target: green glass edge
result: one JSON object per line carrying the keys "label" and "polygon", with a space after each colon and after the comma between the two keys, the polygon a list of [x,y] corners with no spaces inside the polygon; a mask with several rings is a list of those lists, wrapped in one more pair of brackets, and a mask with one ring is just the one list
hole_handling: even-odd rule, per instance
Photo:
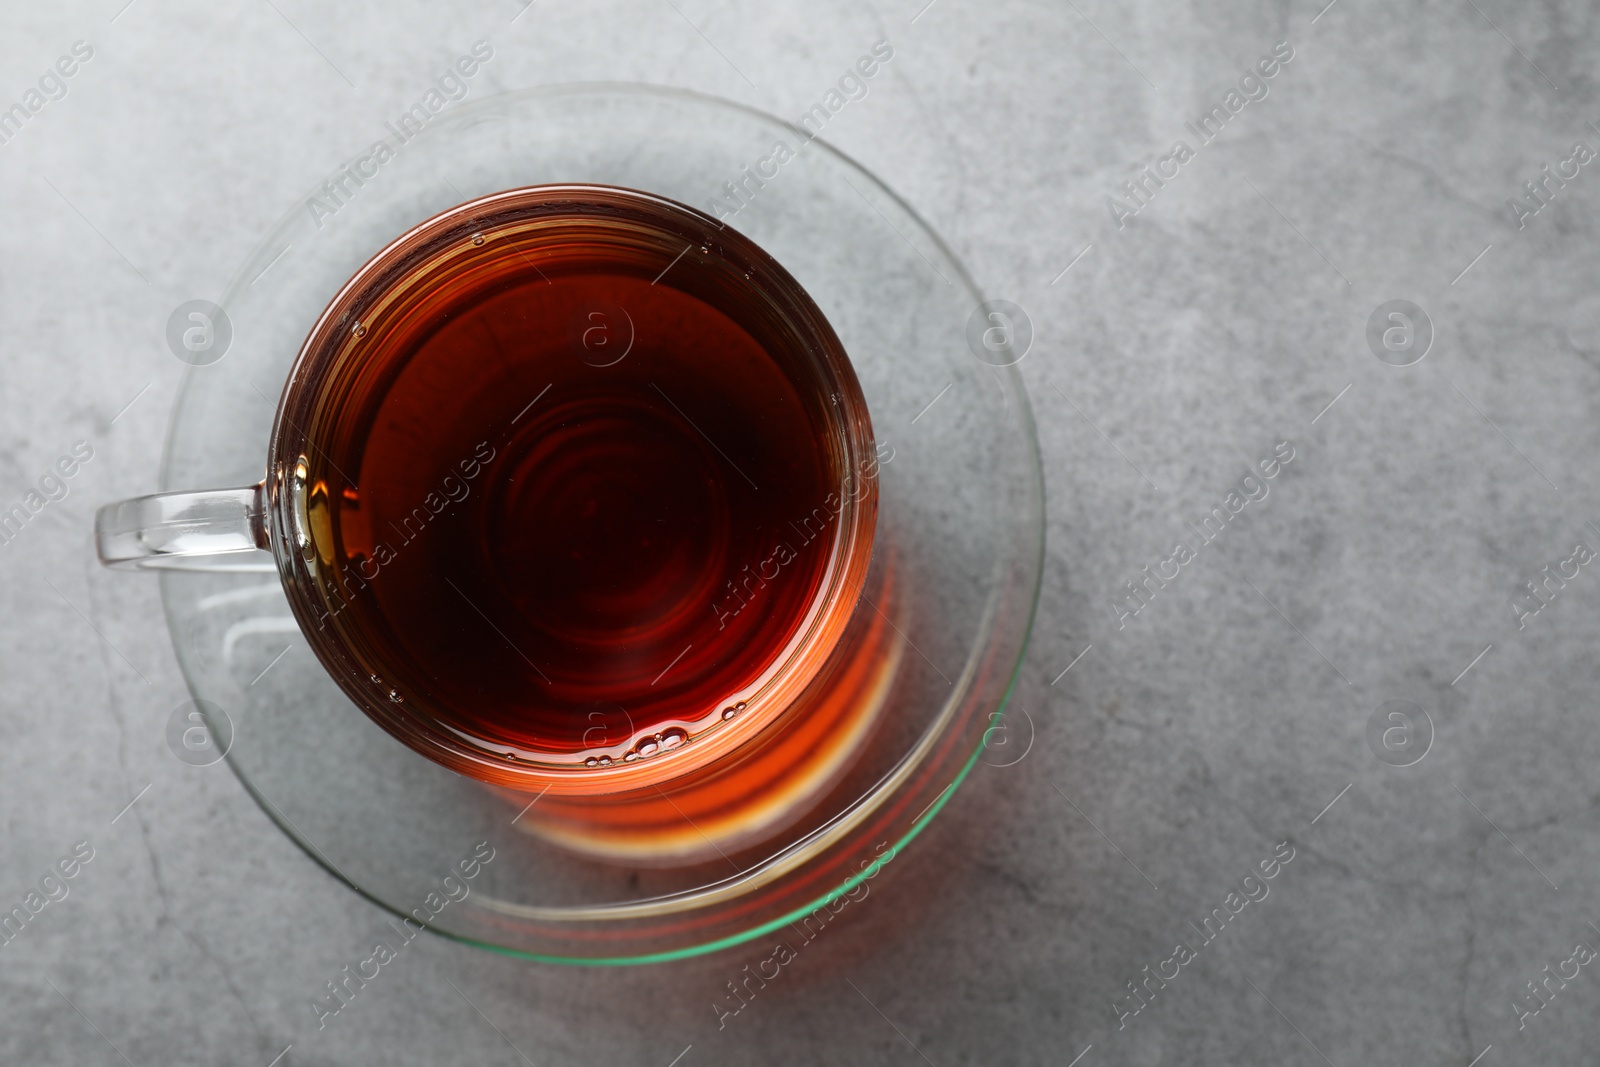
{"label": "green glass edge", "polygon": [[[448,939],[515,958],[546,963],[587,966],[628,966],[681,960],[711,953],[751,941],[826,906],[874,876],[920,833],[950,799],[968,775],[986,745],[981,740],[958,774],[935,802],[885,855],[842,884],[816,900],[749,930],[702,944],[674,950],[634,956],[587,958],[537,954],[477,940],[438,929],[432,931]],[[993,717],[1002,713],[1009,700],[1017,678],[1016,673]]]}

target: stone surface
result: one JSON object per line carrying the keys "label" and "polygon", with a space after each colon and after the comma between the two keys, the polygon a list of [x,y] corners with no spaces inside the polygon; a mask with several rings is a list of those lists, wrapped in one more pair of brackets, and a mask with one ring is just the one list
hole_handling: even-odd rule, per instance
{"label": "stone surface", "polygon": [[[80,840],[94,857],[0,954],[0,1062],[266,1065],[287,1064],[580,1063],[1289,1064],[1593,1062],[1600,969],[1549,986],[1537,1016],[1525,985],[1600,938],[1600,733],[1596,733],[1600,578],[1587,567],[1521,628],[1512,602],[1541,569],[1599,541],[1600,330],[1593,167],[1581,167],[1535,215],[1506,203],[1585,143],[1600,148],[1599,29],[1586,2],[1295,2],[782,4],[505,2],[338,7],[288,0],[221,6],[114,0],[88,5],[13,5],[0,15],[0,104],[10,105],[79,39],[94,53],[0,152],[0,505],[10,506],[80,439],[94,456],[0,554],[0,905],[10,909]],[[766,945],[646,970],[571,970],[529,965],[431,938],[320,1032],[306,1000],[380,931],[381,913],[329,877],[277,831],[229,774],[176,762],[162,740],[168,714],[186,698],[152,581],[97,568],[88,536],[95,504],[152,489],[181,366],[163,342],[167,314],[184,300],[215,296],[267,227],[478,37],[498,49],[473,93],[572,80],[625,79],[687,86],[797,116],[879,37],[895,43],[896,61],[827,133],[918,208],[990,291],[1028,309],[1039,338],[1024,364],[1047,462],[1049,547],[1038,625],[1016,694],[1013,725],[1034,744],[1014,767],[981,767],[926,836],[841,923],[720,1029],[712,1004]],[[1422,362],[1395,368],[1368,349],[1368,316],[1397,298],[1425,308],[1436,334]],[[1369,743],[1368,719],[1390,700],[1413,701],[1432,721],[1432,748],[1411,767],[1381,763]],[[1282,441],[1295,456],[1209,545],[1191,528]],[[1283,41],[1294,54],[1208,145],[1188,129]],[[1209,943],[1195,930],[1276,848],[1291,859]],[[1182,540],[1199,550],[1136,616],[1118,618],[1117,599]],[[1196,953],[1135,1016],[1126,984],[1165,967],[1180,940]],[[1148,162],[1168,172],[1136,213],[1107,204]],[[1181,139],[1194,158],[1161,164]]]}

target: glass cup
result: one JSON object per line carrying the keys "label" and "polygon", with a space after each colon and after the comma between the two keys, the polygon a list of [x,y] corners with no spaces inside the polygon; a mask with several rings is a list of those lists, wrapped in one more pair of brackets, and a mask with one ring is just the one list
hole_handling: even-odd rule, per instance
{"label": "glass cup", "polygon": [[[763,792],[786,798],[736,822],[742,837],[761,830],[825,785],[853,745],[809,743],[785,763],[777,754],[827,722],[834,737],[859,739],[876,714],[872,700],[840,700],[838,679],[854,677],[849,661],[865,655],[869,674],[898,657],[879,627],[850,624],[860,597],[883,601],[884,569],[868,581],[876,517],[877,451],[860,386],[823,314],[787,272],[743,235],[690,208],[644,192],[598,185],[551,185],[493,193],[453,207],[406,232],[376,254],[338,291],[309,333],[281,391],[266,452],[266,477],[254,486],[157,494],[105,506],[97,515],[97,548],[108,567],[217,570],[270,551],[293,613],[318,659],[356,705],[394,737],[444,766],[494,785],[552,795],[540,818],[554,814],[562,797],[607,795],[612,808],[649,806],[654,789],[738,754],[743,776],[751,772],[751,740],[759,737]],[[468,361],[452,349],[427,356],[429,331],[454,316],[470,316],[483,295],[521,286],[528,302],[558,278],[575,293],[597,268],[613,286],[618,277],[681,290],[784,348],[809,372],[823,453],[832,461],[836,490],[814,531],[826,568],[777,657],[751,666],[724,652],[725,669],[744,669],[740,685],[723,684],[715,701],[640,730],[633,725],[666,687],[603,677],[580,679],[585,705],[565,708],[565,732],[547,744],[473,736],[462,724],[483,697],[483,677],[451,678],[447,662],[417,669],[418,642],[383,641],[402,621],[382,616],[468,596],[441,571],[427,574],[429,601],[401,595],[374,609],[383,570],[435,517],[471,494],[498,497],[518,470],[488,442],[525,441],[533,419],[522,418],[545,394],[515,396],[517,367],[504,358]],[[485,441],[436,492],[375,500],[365,468],[379,424],[418,416],[431,423],[464,412]],[[590,367],[564,389],[607,388],[637,337],[626,307],[598,309],[567,295],[553,317],[574,336],[549,358]],[[710,620],[722,598],[724,620],[743,607],[731,580],[703,602],[652,604],[650,610]],[[484,607],[468,599],[506,671],[533,663]],[[396,377],[428,377],[429,411],[396,416]],[[598,644],[615,646],[630,638],[629,660],[644,654],[630,618]],[[401,466],[419,468],[430,445],[413,430]],[[542,318],[532,328],[507,342],[532,345],[554,332]],[[486,390],[504,396],[498,418],[484,411]],[[691,633],[704,646],[722,637],[707,625]],[[722,774],[701,774],[698,789],[721,789]],[[655,649],[663,664],[682,646],[681,630],[674,646]],[[383,505],[401,517],[406,529],[377,517]],[[747,576],[747,594],[778,575]],[[714,830],[706,838],[725,846],[732,837]],[[680,407],[663,391],[654,406]],[[559,522],[545,511],[531,521]]]}
{"label": "glass cup", "polygon": [[[785,927],[814,928],[928,826],[970,773],[1013,686],[1031,626],[1043,560],[1043,481],[1027,396],[1015,364],[1027,350],[996,334],[992,307],[930,227],[869,172],[802,126],[711,97],[645,86],[552,87],[487,99],[442,113],[377,169],[352,163],[286,213],[217,299],[232,328],[226,356],[187,370],[167,441],[159,497],[123,505],[101,546],[110,559],[158,558],[167,623],[192,696],[231,738],[225,762],[272,820],[316,862],[382,907],[454,938],[524,957],[571,963],[641,963],[718,950]],[[690,206],[772,255],[821,312],[854,370],[870,420],[876,517],[870,544],[861,543],[862,596],[835,598],[841,632],[805,691],[736,729],[708,728],[739,743],[690,770],[687,750],[657,766],[686,768],[660,783],[466,753],[459,769],[398,743],[368,708],[388,695],[355,679],[357,696],[326,668],[293,587],[282,579],[269,524],[293,537],[292,486],[241,489],[196,495],[173,491],[257,482],[284,403],[271,400],[338,292],[399,235],[502,191],[556,183],[617,186]],[[467,897],[437,908],[438,877],[481,855]],[[784,738],[811,753],[802,773],[777,780],[771,768],[799,763]],[[287,447],[272,460],[292,482],[295,452]],[[853,561],[856,547],[835,542],[834,552]],[[804,693],[832,695],[802,707]],[[564,789],[554,781],[607,785]]]}

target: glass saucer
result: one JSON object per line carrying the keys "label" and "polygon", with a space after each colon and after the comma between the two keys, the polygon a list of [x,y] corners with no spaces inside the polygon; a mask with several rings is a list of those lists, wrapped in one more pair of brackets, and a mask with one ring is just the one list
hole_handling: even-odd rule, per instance
{"label": "glass saucer", "polygon": [[823,909],[877,873],[935,817],[969,771],[1015,680],[1036,607],[1043,548],[1043,481],[1031,414],[1015,361],[1026,354],[1026,324],[994,309],[936,235],[875,177],[803,129],[722,99],[639,85],[576,85],[504,95],[445,112],[404,142],[392,131],[306,195],[262,242],[217,302],[231,320],[232,343],[220,360],[188,370],[173,415],[161,478],[164,491],[258,482],[277,398],[303,339],[334,292],[388,241],[442,210],[491,191],[545,183],[597,183],[640,189],[695,207],[746,234],[794,275],[831,321],[861,381],[881,451],[878,553],[891,557],[903,604],[890,620],[906,650],[885,689],[875,734],[820,801],[759,842],[693,862],[645,864],[593,858],[531,832],[525,812],[540,799],[493,788],[421,758],[367,719],[322,669],[295,625],[269,558],[217,572],[165,571],[160,578],[168,625],[191,692],[214,720],[227,716],[228,763],[269,816],[316,861],[367,898],[405,920],[486,948],[557,963],[626,964],[681,958],[738,944]]}

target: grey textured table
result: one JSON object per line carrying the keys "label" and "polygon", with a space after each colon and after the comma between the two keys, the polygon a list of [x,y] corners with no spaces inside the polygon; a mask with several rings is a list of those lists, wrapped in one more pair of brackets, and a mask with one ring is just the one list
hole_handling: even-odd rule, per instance
{"label": "grey textured table", "polygon": [[[1593,1064],[1600,946],[1600,735],[1595,731],[1600,582],[1574,547],[1599,548],[1600,319],[1594,220],[1600,32],[1592,4],[1472,0],[1201,3],[734,5],[703,2],[402,4],[342,9],[296,0],[210,5],[102,0],[0,12],[0,106],[24,104],[0,148],[0,507],[19,502],[81,440],[94,452],[0,551],[0,911],[16,907],[79,841],[93,854],[0,950],[0,1063],[73,1064],[697,1064]],[[88,535],[96,504],[152,489],[180,366],[162,340],[168,313],[185,299],[215,296],[262,233],[479,37],[496,48],[470,94],[571,80],[630,79],[694,87],[794,117],[876,40],[894,42],[894,62],[826,131],[919,208],[991,291],[1028,309],[1038,337],[1025,362],[1047,464],[1049,544],[1041,611],[1007,735],[925,838],[736,1015],[727,989],[770,945],[636,970],[554,970],[426,938],[320,1031],[308,1000],[382,931],[382,915],[324,873],[273,827],[225,768],[191,769],[170,756],[162,732],[184,693],[152,581],[98,569]],[[1398,299],[1424,309],[1402,321],[1374,311]],[[1263,458],[1275,477],[1243,481]]]}

